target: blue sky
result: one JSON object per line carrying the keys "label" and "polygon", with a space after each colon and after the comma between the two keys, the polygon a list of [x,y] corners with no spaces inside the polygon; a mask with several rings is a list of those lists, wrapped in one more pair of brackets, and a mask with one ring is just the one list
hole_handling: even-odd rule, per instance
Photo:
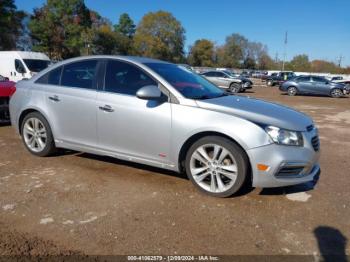
{"label": "blue sky", "polygon": [[[240,33],[250,40],[262,42],[267,45],[271,56],[275,58],[276,52],[282,59],[283,51],[284,32],[288,29],[288,37],[287,58],[291,59],[295,54],[308,54],[311,59],[321,58],[335,62],[341,55],[343,56],[342,65],[350,66],[350,0],[251,0],[245,1],[229,0],[108,0],[84,0],[88,7],[97,11],[103,16],[116,23],[121,13],[127,12],[137,24],[146,12],[162,10],[171,12],[182,24],[186,30],[186,50],[196,39],[206,38],[223,45],[226,36],[232,33]],[[33,8],[42,6],[45,0],[15,0],[17,7],[31,13]]]}

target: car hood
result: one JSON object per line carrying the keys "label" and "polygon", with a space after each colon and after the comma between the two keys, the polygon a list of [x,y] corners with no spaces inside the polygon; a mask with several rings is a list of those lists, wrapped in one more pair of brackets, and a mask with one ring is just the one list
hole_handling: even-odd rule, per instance
{"label": "car hood", "polygon": [[230,77],[232,78],[241,80],[243,82],[251,82],[251,80],[245,77],[241,76],[236,76],[238,77]]}
{"label": "car hood", "polygon": [[345,88],[346,85],[343,83],[330,82],[330,86],[332,87]]}
{"label": "car hood", "polygon": [[299,131],[306,131],[306,127],[313,124],[313,122],[311,118],[305,114],[288,107],[273,103],[247,97],[229,95],[231,96],[226,96],[212,99],[202,100],[196,100],[199,107],[210,110],[229,114],[240,117],[261,125],[270,125],[290,130]]}

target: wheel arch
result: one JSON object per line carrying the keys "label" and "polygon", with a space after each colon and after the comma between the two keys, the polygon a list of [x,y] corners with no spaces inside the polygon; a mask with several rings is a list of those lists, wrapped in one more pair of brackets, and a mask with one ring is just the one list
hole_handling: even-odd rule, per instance
{"label": "wheel arch", "polygon": [[184,142],[179,152],[178,159],[178,163],[179,171],[183,173],[185,169],[185,165],[186,155],[189,149],[195,142],[204,137],[211,136],[216,136],[228,139],[230,141],[235,144],[242,149],[248,162],[248,167],[250,174],[250,179],[252,178],[251,165],[251,161],[244,147],[234,139],[231,137],[225,134],[215,131],[202,131],[191,136]]}
{"label": "wheel arch", "polygon": [[42,115],[46,120],[49,124],[52,131],[53,132],[51,124],[46,115],[38,109],[36,108],[31,108],[33,107],[23,110],[20,114],[18,120],[17,127],[20,135],[22,135],[22,132],[21,127],[24,119],[27,115],[31,113],[36,112]]}

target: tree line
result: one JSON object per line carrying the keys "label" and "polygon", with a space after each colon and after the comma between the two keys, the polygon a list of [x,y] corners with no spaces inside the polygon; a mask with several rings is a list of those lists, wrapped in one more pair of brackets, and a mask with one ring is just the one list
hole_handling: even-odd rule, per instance
{"label": "tree line", "polygon": [[[85,5],[84,0],[49,0],[42,6],[34,9],[33,15],[26,14],[22,11],[17,10],[13,0],[0,0],[0,50],[31,50],[45,53],[54,60],[60,60],[83,55],[135,55],[151,57],[176,63],[187,63],[193,66],[222,67],[267,70],[281,70],[282,61],[278,59],[272,59],[268,53],[267,46],[259,42],[253,42],[241,35],[236,33],[227,36],[224,45],[217,45],[209,39],[199,39],[189,48],[189,52],[185,55],[185,30],[180,22],[171,13],[164,11],[150,12],[144,15],[140,22],[136,25],[129,15],[125,13],[120,15],[118,23],[113,25],[110,21]],[[350,73],[350,67],[342,68],[332,62],[321,60],[310,61],[306,54],[296,56],[285,65],[285,70],[319,72],[344,73]]]}

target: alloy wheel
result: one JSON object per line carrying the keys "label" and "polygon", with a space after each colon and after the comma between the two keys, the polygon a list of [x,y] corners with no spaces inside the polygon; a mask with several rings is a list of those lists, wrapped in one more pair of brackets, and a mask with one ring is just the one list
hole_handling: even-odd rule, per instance
{"label": "alloy wheel", "polygon": [[46,146],[47,142],[47,132],[45,127],[43,123],[37,118],[28,118],[24,124],[23,128],[23,132],[24,140],[28,148],[32,151],[38,153],[44,150]]}
{"label": "alloy wheel", "polygon": [[200,187],[209,192],[214,193],[221,193],[226,191],[230,189],[234,184],[237,178],[238,167],[235,159],[231,153],[224,147],[220,145],[214,144],[206,144],[197,148],[193,153],[190,160],[190,171],[192,176],[194,180]]}
{"label": "alloy wheel", "polygon": [[338,98],[342,96],[343,94],[341,90],[339,89],[334,89],[333,91],[332,89],[331,96],[337,98]]}
{"label": "alloy wheel", "polygon": [[297,89],[294,87],[289,87],[288,90],[288,95],[293,96],[295,96],[297,92]]}

